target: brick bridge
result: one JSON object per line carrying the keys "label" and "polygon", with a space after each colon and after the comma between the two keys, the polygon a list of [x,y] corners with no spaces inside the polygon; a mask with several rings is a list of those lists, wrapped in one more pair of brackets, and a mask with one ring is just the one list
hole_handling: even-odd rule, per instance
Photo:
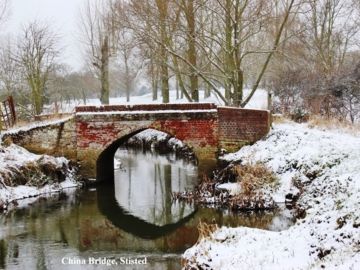
{"label": "brick bridge", "polygon": [[61,155],[80,161],[82,174],[87,177],[95,177],[97,171],[102,173],[97,175],[98,182],[113,176],[113,161],[114,153],[121,144],[133,135],[149,128],[164,132],[180,140],[191,148],[198,159],[200,166],[203,161],[215,159],[219,149],[225,149],[229,151],[236,151],[243,145],[253,143],[268,133],[270,125],[269,111],[221,107],[208,103],[193,103],[189,104],[127,105],[83,106],[76,107],[75,117],[70,118],[64,122],[55,123],[50,126],[38,127],[26,131],[4,136],[9,136],[15,142],[34,152]]}

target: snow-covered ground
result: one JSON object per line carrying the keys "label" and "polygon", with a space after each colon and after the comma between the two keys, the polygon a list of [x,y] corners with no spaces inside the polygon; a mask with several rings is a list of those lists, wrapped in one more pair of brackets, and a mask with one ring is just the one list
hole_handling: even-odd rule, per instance
{"label": "snow-covered ground", "polygon": [[[26,198],[59,191],[66,188],[75,187],[80,184],[75,181],[74,172],[69,169],[69,161],[61,156],[57,158],[44,155],[36,155],[29,152],[23,148],[14,144],[4,148],[0,144],[0,208],[5,207],[11,202]],[[68,170],[66,172],[66,177],[64,181],[45,185],[41,187],[26,185],[18,185],[12,186],[6,185],[4,177],[10,178],[14,173],[19,172],[21,168],[26,166],[31,163],[36,164],[49,164],[55,168],[60,169],[64,168]]]}
{"label": "snow-covered ground", "polygon": [[273,129],[265,139],[253,145],[242,148],[239,152],[227,155],[223,158],[229,161],[240,160],[244,163],[261,161],[274,171],[280,179],[280,188],[273,193],[277,201],[284,201],[286,194],[300,195],[297,205],[306,211],[305,217],[298,219],[295,225],[284,231],[275,232],[243,227],[237,228],[221,228],[216,231],[208,238],[203,240],[185,252],[183,256],[188,262],[186,269],[238,269],[359,269],[360,259],[360,137],[346,134],[340,131],[325,131],[314,128],[310,128],[305,124],[284,123],[275,125]]}
{"label": "snow-covered ground", "polygon": [[[159,104],[163,102],[160,95],[156,101],[152,100],[152,94],[150,93],[139,96],[131,96],[129,102],[127,102],[125,97],[110,98],[110,104],[114,105],[125,104]],[[247,105],[246,108],[253,109],[267,109],[267,92],[262,89],[258,89],[251,100]],[[68,103],[64,103],[59,105],[58,112],[65,113],[74,112],[74,106],[85,105],[82,100],[74,101]],[[200,102],[205,103],[214,103],[218,105],[224,105],[220,99],[213,94],[208,98],[204,98],[203,99],[204,95],[203,91],[200,91]],[[171,90],[169,95],[170,103],[186,103],[188,102],[186,98],[176,99],[176,90]],[[99,99],[87,99],[86,105],[101,105],[101,104]],[[45,113],[51,113],[55,112],[55,105],[46,106]],[[250,90],[246,89],[245,88],[244,92],[246,97]]]}

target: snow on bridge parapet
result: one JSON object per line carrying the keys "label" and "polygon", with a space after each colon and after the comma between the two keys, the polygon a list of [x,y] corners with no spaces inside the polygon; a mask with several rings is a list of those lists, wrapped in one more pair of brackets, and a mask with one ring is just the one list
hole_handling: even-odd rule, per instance
{"label": "snow on bridge parapet", "polygon": [[77,106],[75,109],[76,113],[91,112],[100,112],[129,111],[127,112],[134,111],[170,111],[177,110],[181,111],[190,110],[213,110],[217,108],[216,104],[210,103],[182,103],[180,104],[147,104],[125,105],[112,105],[90,106]]}
{"label": "snow on bridge parapet", "polygon": [[74,117],[73,115],[60,119],[42,121],[37,121],[21,127],[10,129],[2,133],[1,132],[0,141],[3,142],[9,141],[21,146],[31,152],[38,154],[48,154],[58,156],[64,156],[70,159],[76,160],[76,133]]}

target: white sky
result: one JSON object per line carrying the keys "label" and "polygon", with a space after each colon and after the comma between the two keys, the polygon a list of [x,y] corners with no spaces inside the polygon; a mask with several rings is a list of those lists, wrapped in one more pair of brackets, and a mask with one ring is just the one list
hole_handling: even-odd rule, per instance
{"label": "white sky", "polygon": [[20,34],[23,26],[28,22],[36,20],[42,22],[51,24],[51,29],[59,33],[60,39],[60,47],[61,49],[60,62],[68,64],[75,69],[80,69],[83,63],[81,49],[81,42],[80,42],[78,25],[79,25],[79,11],[82,6],[85,5],[86,0],[10,0],[10,13],[6,22],[1,28],[0,30],[2,34],[9,34],[15,38]]}

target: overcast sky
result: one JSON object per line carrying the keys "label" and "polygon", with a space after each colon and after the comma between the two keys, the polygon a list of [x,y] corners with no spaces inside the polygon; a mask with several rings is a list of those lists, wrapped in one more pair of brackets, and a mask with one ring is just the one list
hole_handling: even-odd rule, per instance
{"label": "overcast sky", "polygon": [[62,48],[61,53],[62,58],[61,61],[70,65],[75,69],[79,69],[82,65],[82,59],[80,39],[78,36],[79,12],[80,7],[86,3],[86,0],[10,0],[10,13],[6,23],[2,26],[1,31],[3,33],[9,33],[14,37],[21,33],[22,28],[27,22],[37,20],[40,22],[50,23],[53,29],[59,33]]}

